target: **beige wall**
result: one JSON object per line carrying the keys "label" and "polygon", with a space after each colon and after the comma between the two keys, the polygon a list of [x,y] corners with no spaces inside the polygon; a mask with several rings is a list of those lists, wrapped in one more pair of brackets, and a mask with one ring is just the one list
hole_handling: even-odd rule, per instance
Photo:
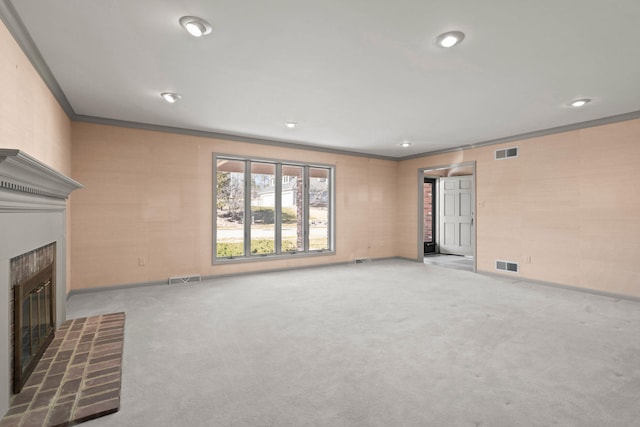
{"label": "beige wall", "polygon": [[[71,176],[71,124],[67,116],[4,25],[0,20],[0,95],[0,148],[20,149],[67,176]],[[67,252],[67,279],[70,275],[69,256]],[[70,219],[68,209],[67,224]],[[71,284],[68,281],[67,290]]]}
{"label": "beige wall", "polygon": [[[259,145],[83,123],[73,123],[73,177],[87,186],[72,197],[72,289],[162,280],[184,274],[215,275],[351,261],[357,258],[417,257],[418,238],[417,173],[420,168],[475,161],[477,190],[477,261],[479,271],[493,272],[496,259],[520,262],[520,277],[640,297],[640,269],[636,261],[640,256],[640,193],[632,189],[640,176],[640,119],[504,144],[396,162]],[[337,255],[211,266],[212,152],[336,164]],[[494,161],[494,149],[518,145],[521,153],[517,159]],[[141,257],[146,265],[138,266]]]}
{"label": "beige wall", "polygon": [[[73,215],[71,248],[73,289],[165,280],[169,277],[190,274],[215,275],[351,261],[357,258],[381,258],[395,256],[397,162],[189,136],[118,127],[74,122],[72,126],[73,154],[73,177],[86,187],[74,193],[71,204]],[[212,266],[212,156],[213,152],[297,161],[309,161],[336,166],[336,221],[337,238],[335,255],[263,261]],[[139,265],[140,258],[144,260],[144,266]]]}
{"label": "beige wall", "polygon": [[70,121],[22,51],[0,20],[0,94],[0,148],[12,148],[22,150],[60,172],[69,176],[71,172],[71,137]]}
{"label": "beige wall", "polygon": [[[495,273],[495,259],[520,262],[520,274],[509,276],[526,278],[640,297],[640,192],[636,188],[640,180],[640,119],[503,144],[402,161],[399,170],[399,256],[416,258],[417,228],[417,172],[420,168],[472,161],[476,161],[477,210],[477,265],[479,271]],[[519,158],[498,161],[494,160],[494,150],[519,145]]]}

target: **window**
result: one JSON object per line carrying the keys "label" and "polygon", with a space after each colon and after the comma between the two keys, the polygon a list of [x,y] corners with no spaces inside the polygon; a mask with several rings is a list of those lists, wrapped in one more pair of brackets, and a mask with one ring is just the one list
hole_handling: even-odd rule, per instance
{"label": "window", "polygon": [[214,206],[216,212],[214,226],[214,262],[232,260],[261,259],[268,257],[299,256],[333,252],[333,193],[334,167],[257,159],[248,159],[226,156],[215,156],[214,167],[215,184],[214,189]]}

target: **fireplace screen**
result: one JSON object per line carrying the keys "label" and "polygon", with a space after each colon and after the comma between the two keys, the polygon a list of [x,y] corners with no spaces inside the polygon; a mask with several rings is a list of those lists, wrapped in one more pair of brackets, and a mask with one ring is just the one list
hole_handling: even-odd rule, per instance
{"label": "fireplace screen", "polygon": [[[55,289],[53,259],[48,264],[43,266],[39,262],[31,263],[30,269],[37,266],[37,271],[13,285],[13,384],[14,393],[19,393],[21,389],[54,336],[55,326]],[[39,261],[43,261],[43,257],[38,255]]]}

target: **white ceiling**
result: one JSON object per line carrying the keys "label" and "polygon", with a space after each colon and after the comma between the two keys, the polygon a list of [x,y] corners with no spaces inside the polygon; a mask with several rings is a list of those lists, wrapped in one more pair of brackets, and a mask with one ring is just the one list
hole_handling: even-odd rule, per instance
{"label": "white ceiling", "polygon": [[[78,119],[99,118],[280,141],[397,158],[493,141],[499,139],[640,111],[640,0],[629,0],[443,1],[421,0],[267,0],[118,0],[1,0],[18,15],[5,19],[15,32],[23,24]],[[212,23],[212,34],[197,39],[188,35],[178,24],[180,16],[196,15]],[[448,50],[435,46],[432,39],[448,29],[466,32],[465,42]],[[183,98],[173,106],[161,100],[159,92],[178,92]],[[568,101],[585,96],[594,100],[582,109],[568,108]],[[404,139],[413,142],[407,150],[398,146]],[[289,130],[283,124],[289,120],[300,124]]]}

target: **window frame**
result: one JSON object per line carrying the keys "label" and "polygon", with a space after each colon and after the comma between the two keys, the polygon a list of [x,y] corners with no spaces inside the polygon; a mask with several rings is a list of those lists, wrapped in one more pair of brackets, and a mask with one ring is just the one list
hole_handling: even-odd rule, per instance
{"label": "window frame", "polygon": [[[212,265],[218,264],[237,263],[316,256],[335,255],[336,251],[335,234],[336,226],[335,203],[336,165],[248,156],[234,155],[219,153],[213,153],[212,196],[212,246]],[[275,168],[274,220],[275,234],[274,238],[275,252],[271,254],[251,254],[251,222],[243,221],[244,245],[243,255],[238,256],[222,257],[217,257],[217,184],[218,164],[219,160],[239,161],[244,163],[244,216],[251,212],[251,166],[253,162],[273,164]],[[283,179],[282,172],[283,166],[301,167],[302,171],[303,191],[303,251],[282,251],[282,197]],[[328,249],[310,250],[310,222],[309,218],[310,206],[310,179],[309,172],[311,168],[327,169],[329,179],[328,214],[327,229]]]}

